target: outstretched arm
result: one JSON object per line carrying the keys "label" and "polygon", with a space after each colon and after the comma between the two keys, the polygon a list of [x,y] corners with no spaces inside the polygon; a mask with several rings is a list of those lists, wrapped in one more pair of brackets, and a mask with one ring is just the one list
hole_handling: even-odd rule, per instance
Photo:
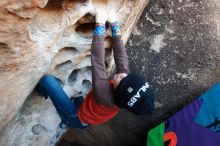
{"label": "outstretched arm", "polygon": [[106,71],[105,64],[105,50],[104,46],[105,28],[105,24],[103,23],[97,23],[95,27],[95,31],[93,36],[92,47],[91,55],[92,71],[92,84],[94,93],[94,97],[97,102],[105,105],[111,107],[115,105],[113,101],[113,94],[111,86],[109,84]]}
{"label": "outstretched arm", "polygon": [[127,56],[123,42],[121,38],[120,28],[118,23],[117,22],[113,22],[112,24],[111,22],[112,30],[112,47],[113,49],[115,62],[116,66],[117,74],[121,73],[125,73],[127,74],[129,73],[128,60]]}

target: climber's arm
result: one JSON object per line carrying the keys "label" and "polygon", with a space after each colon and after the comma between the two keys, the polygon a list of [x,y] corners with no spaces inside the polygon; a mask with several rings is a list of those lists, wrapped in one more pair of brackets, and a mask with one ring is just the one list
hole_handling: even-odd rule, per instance
{"label": "climber's arm", "polygon": [[92,49],[91,54],[92,72],[92,84],[94,93],[94,97],[97,102],[103,104],[107,106],[114,106],[112,99],[113,96],[112,89],[108,81],[108,79],[105,66],[105,50],[104,46],[105,28],[105,24],[97,23],[95,29],[94,36],[93,34]]}
{"label": "climber's arm", "polygon": [[120,28],[118,23],[116,22],[112,23],[111,22],[112,30],[112,46],[114,54],[114,58],[116,66],[117,74],[120,73],[124,73],[128,74],[129,70],[128,64],[128,60],[127,56],[123,42],[121,38]]}

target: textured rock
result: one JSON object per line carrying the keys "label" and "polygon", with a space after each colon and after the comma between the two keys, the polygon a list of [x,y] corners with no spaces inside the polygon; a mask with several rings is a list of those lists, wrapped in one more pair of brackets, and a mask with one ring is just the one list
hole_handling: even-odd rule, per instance
{"label": "textured rock", "polygon": [[[220,81],[220,31],[219,27],[220,23],[220,0],[214,0],[151,0],[147,7],[143,12],[136,26],[130,37],[126,46],[129,59],[130,69],[138,72],[145,76],[148,80],[156,88],[156,111],[150,121],[150,123],[148,118],[145,122],[146,127],[153,126],[157,123],[162,121],[176,112],[184,106],[192,101],[203,93],[215,83]],[[158,39],[159,51],[157,46],[152,45],[155,39],[159,35],[163,35],[164,39]],[[146,131],[147,130],[143,129],[139,131],[139,136],[146,135]],[[141,127],[143,121],[137,124],[137,128]]]}
{"label": "textured rock", "polygon": [[[107,123],[102,125],[89,127],[87,130],[71,130],[64,134],[64,138],[78,146],[120,146],[124,145],[129,146],[142,146],[146,145],[146,137],[147,129],[155,125],[174,113],[197,97],[217,81],[220,81],[220,43],[217,28],[219,25],[219,6],[220,1],[212,0],[151,0],[149,4],[143,12],[136,26],[135,26],[126,46],[129,59],[130,69],[142,74],[147,78],[149,82],[153,84],[156,89],[156,111],[150,119],[144,116],[140,117],[129,114],[128,112],[122,111],[113,119]],[[60,146],[72,145],[63,140],[60,144]]]}
{"label": "textured rock", "polygon": [[[35,92],[32,92],[40,77],[46,73],[51,73],[57,76],[63,81],[65,89],[70,97],[74,97],[80,95],[84,95],[91,88],[91,69],[90,54],[92,34],[94,26],[94,15],[95,8],[104,5],[117,11],[122,28],[123,39],[126,43],[131,30],[140,14],[148,2],[148,0],[113,0],[109,1],[105,0],[49,0],[2,0],[0,3],[0,21],[1,25],[0,30],[0,91],[1,95],[0,104],[0,127],[1,131],[0,138],[0,145],[31,145],[35,142],[40,145],[54,144],[59,136],[55,135],[59,132],[55,128],[59,122],[59,118],[50,101],[45,101],[38,97]],[[108,31],[106,38],[106,49],[108,49],[106,56],[106,62],[109,74],[114,68],[111,49],[109,50],[110,43],[109,39],[110,31]],[[30,95],[27,101],[28,94]]]}
{"label": "textured rock", "polygon": [[[220,14],[219,12],[220,8],[220,1],[210,0],[200,0],[196,1],[190,0],[175,1],[175,0],[165,2],[162,0],[158,1],[156,0],[152,0],[148,7],[143,13],[136,27],[139,32],[147,32],[137,35],[137,32],[133,32],[127,44],[130,68],[138,71],[142,74],[156,87],[157,95],[157,103],[159,106],[157,116],[166,116],[165,112],[176,110],[194,99],[211,86],[220,80],[219,68],[220,62],[219,58],[220,56],[220,38],[219,34]],[[153,45],[154,40],[157,40],[157,45]],[[163,36],[163,39],[158,39],[158,36]],[[137,48],[140,51],[132,51]]]}

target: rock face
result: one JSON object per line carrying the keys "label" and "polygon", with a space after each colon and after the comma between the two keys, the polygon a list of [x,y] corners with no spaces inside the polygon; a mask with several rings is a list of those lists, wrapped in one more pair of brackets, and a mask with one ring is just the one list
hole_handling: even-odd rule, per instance
{"label": "rock face", "polygon": [[[149,0],[69,0],[2,0],[0,3],[0,69],[0,91],[1,95],[0,102],[0,127],[1,131],[0,138],[0,145],[36,145],[32,143],[39,145],[54,145],[58,137],[59,132],[55,128],[60,121],[53,106],[49,100],[45,101],[37,96],[37,92],[32,92],[38,81],[45,73],[50,73],[58,77],[63,81],[65,90],[71,98],[80,95],[84,95],[91,87],[91,69],[90,54],[92,34],[94,27],[94,12],[96,8],[105,5],[109,8],[113,8],[118,13],[122,29],[123,39],[126,43],[131,30],[143,9],[147,4]],[[112,52],[109,48],[111,43],[109,39],[110,31],[107,31],[106,40],[106,49],[108,49],[106,56],[106,63],[108,67],[109,74],[114,68],[112,56]]]}
{"label": "rock face", "polygon": [[[163,0],[152,0],[143,12],[126,46],[131,70],[136,70],[147,78],[154,86],[156,88],[157,98],[156,102],[157,108],[155,115],[157,118],[167,116],[172,112],[176,111],[199,96],[214,84],[220,80],[220,28],[220,1],[210,0],[199,0],[195,1],[191,0],[172,0],[164,2]],[[140,51],[134,51],[134,49],[138,49]]]}
{"label": "rock face", "polygon": [[[89,127],[87,130],[70,130],[64,134],[64,138],[78,146],[120,146],[124,145],[129,146],[142,146],[146,145],[146,133],[148,128],[160,122],[177,111],[191,101],[197,97],[209,87],[220,80],[220,37],[219,33],[220,19],[220,1],[212,0],[150,0],[150,2],[143,12],[137,24],[134,28],[126,46],[129,59],[130,69],[139,73],[145,76],[151,84],[153,84],[156,90],[156,111],[150,119],[146,117],[139,117],[132,115],[124,111],[120,112],[116,117],[107,123],[102,125]],[[60,146],[72,145],[64,141],[60,143]]]}
{"label": "rock face", "polygon": [[[162,121],[176,112],[184,106],[198,97],[214,84],[220,81],[220,28],[220,1],[212,0],[160,0],[151,0],[150,2],[143,12],[128,41],[126,46],[129,59],[130,69],[138,72],[145,76],[151,84],[155,87],[156,93],[156,111],[152,117],[154,124]],[[146,130],[142,130],[139,134],[141,135],[146,133]],[[150,125],[149,122],[145,121],[146,125]],[[156,40],[157,45],[154,44]]]}

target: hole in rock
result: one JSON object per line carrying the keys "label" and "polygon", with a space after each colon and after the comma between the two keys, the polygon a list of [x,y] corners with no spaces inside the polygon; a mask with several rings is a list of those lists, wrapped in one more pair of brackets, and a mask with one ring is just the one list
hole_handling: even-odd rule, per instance
{"label": "hole in rock", "polygon": [[68,82],[73,84],[74,83],[76,82],[78,73],[80,70],[78,69],[74,70],[73,70],[71,74],[70,74],[68,78]]}
{"label": "hole in rock", "polygon": [[45,8],[61,8],[62,6],[62,4],[63,0],[49,0]]}
{"label": "hole in rock", "polygon": [[107,22],[105,25],[106,29],[109,29],[110,25],[111,24]]}
{"label": "hole in rock", "polygon": [[95,22],[95,18],[93,14],[92,16],[90,13],[88,13],[85,15],[77,21],[78,24],[82,24],[86,23]]}
{"label": "hole in rock", "polygon": [[73,65],[72,61],[68,60],[68,61],[63,62],[65,63],[58,64],[55,68],[55,70],[66,70],[73,67]]}
{"label": "hole in rock", "polygon": [[[79,19],[77,23],[78,25],[75,30],[79,35],[87,39],[91,39],[93,35],[93,33],[95,29],[95,18],[94,16],[90,14],[87,14],[84,16],[80,19]],[[106,28],[107,30],[110,26],[110,24],[108,23],[106,23]]]}
{"label": "hole in rock", "polygon": [[105,61],[105,65],[106,69],[109,67],[109,63],[108,65],[107,61]]}
{"label": "hole in rock", "polygon": [[93,32],[95,28],[95,22],[91,22],[89,23],[85,23],[78,26],[75,31],[81,36],[85,38],[90,39],[92,38]]}
{"label": "hole in rock", "polygon": [[59,64],[67,60],[72,60],[75,56],[79,54],[78,50],[76,48],[72,47],[66,47],[61,49],[60,49],[58,53],[57,53],[53,59],[53,63],[58,64]]}
{"label": "hole in rock", "polygon": [[7,44],[4,43],[0,43],[0,46],[1,50],[5,51],[10,52],[11,49],[10,48]]}
{"label": "hole in rock", "polygon": [[32,128],[32,132],[36,135],[40,135],[48,132],[47,128],[42,125],[38,124],[34,125]]}
{"label": "hole in rock", "polygon": [[110,57],[112,54],[113,49],[111,48],[105,48],[105,55],[106,57]]}
{"label": "hole in rock", "polygon": [[85,68],[86,71],[91,71],[92,70],[92,66],[88,66],[86,67]]}
{"label": "hole in rock", "polygon": [[77,49],[73,47],[67,47],[60,49],[58,53],[58,54],[62,54],[75,55],[78,53],[79,53]]}
{"label": "hole in rock", "polygon": [[92,83],[88,80],[84,79],[82,82],[82,84],[86,89],[90,89],[92,87]]}

